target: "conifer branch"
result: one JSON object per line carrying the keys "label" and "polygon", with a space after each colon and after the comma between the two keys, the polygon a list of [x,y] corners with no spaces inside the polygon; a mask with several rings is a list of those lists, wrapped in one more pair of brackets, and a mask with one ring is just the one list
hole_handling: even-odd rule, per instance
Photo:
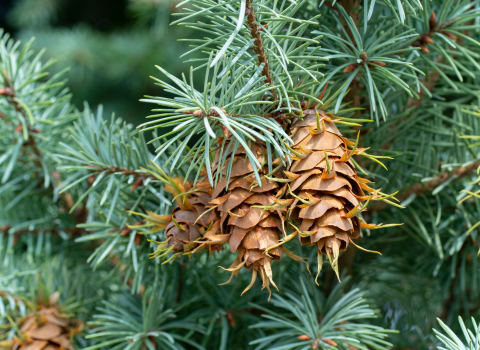
{"label": "conifer branch", "polygon": [[446,21],[439,25],[438,26],[437,19],[435,12],[432,12],[429,21],[429,31],[426,33],[424,33],[417,39],[412,43],[412,46],[420,47],[422,52],[430,53],[430,50],[425,46],[434,43],[432,36],[437,33],[440,33],[446,36],[455,41],[456,41],[458,37],[448,31],[448,27],[452,24],[455,19],[451,19]]}
{"label": "conifer branch", "polygon": [[268,61],[263,44],[263,41],[260,32],[262,31],[262,27],[257,24],[256,13],[255,15],[253,4],[252,6],[251,0],[246,0],[246,9],[247,21],[248,27],[250,31],[251,38],[255,40],[253,45],[253,49],[257,57],[258,61],[258,65],[264,64],[262,74],[265,78],[265,83],[273,86],[274,84],[273,79],[271,75]]}
{"label": "conifer branch", "polygon": [[[26,229],[22,229],[16,230],[12,233],[15,235],[24,234],[31,233],[29,234],[49,233],[58,234],[62,232],[66,233],[70,233],[74,235],[80,235],[85,232],[84,231],[83,229],[75,227],[76,228],[67,228],[54,227],[50,228],[36,228],[31,230],[27,228]],[[4,225],[0,227],[0,232],[7,234],[11,228],[11,227],[7,225]]]}
{"label": "conifer branch", "polygon": [[[16,112],[21,113],[24,119],[28,134],[28,139],[26,143],[31,149],[35,156],[32,163],[41,170],[42,166],[41,160],[43,157],[42,153],[38,147],[35,137],[31,134],[36,134],[41,132],[30,124],[29,119],[24,109],[15,99],[16,93],[11,83],[6,79],[4,88],[0,88],[0,95],[5,96],[8,103],[13,106]],[[65,233],[70,233],[74,235],[81,235],[85,232],[83,229],[75,227],[73,228],[49,227],[51,228],[20,229],[13,232],[16,241],[21,234],[30,234],[47,233],[58,234],[62,232]],[[80,224],[85,223],[87,211],[85,204],[82,207],[70,215],[76,224]],[[4,225],[0,227],[0,232],[8,234],[11,228],[9,225]],[[51,182],[47,190],[52,192],[54,191],[54,187]],[[16,131],[22,132],[24,127],[20,124]],[[70,198],[69,194],[63,194]]]}
{"label": "conifer branch", "polygon": [[[34,135],[40,133],[40,130],[31,125],[27,114],[24,108],[15,100],[16,94],[15,90],[13,89],[13,85],[9,80],[7,75],[4,82],[4,88],[0,88],[0,95],[5,96],[8,103],[13,106],[16,112],[20,113],[23,117],[28,136],[28,141],[24,144],[29,146],[35,156],[32,160],[34,165],[41,170],[43,168],[42,161],[43,155],[39,148]],[[31,233],[33,234],[37,234],[41,232],[45,233],[47,232],[57,234],[61,232],[70,233],[77,235],[81,235],[85,230],[78,228],[62,228],[54,227],[56,228],[34,229],[23,229],[14,231],[13,234],[17,237],[21,234]],[[84,223],[86,219],[86,207],[84,206],[70,215],[76,224]],[[10,229],[9,225],[0,226],[0,232],[7,233]],[[54,187],[52,181],[46,191],[54,192]],[[23,131],[23,125],[19,124],[16,131],[21,132]]]}
{"label": "conifer branch", "polygon": [[[429,21],[429,31],[420,35],[420,37],[413,42],[411,46],[419,47],[423,53],[430,53],[430,50],[426,47],[434,42],[432,36],[437,33],[443,34],[455,42],[459,41],[458,40],[457,36],[448,31],[448,26],[452,24],[453,19],[448,20],[439,25],[438,26],[436,13],[432,11]],[[440,74],[436,71],[428,71],[426,76],[429,77],[428,83],[426,77],[421,81],[428,91],[433,91],[437,82],[440,78]],[[423,99],[427,94],[426,90],[421,90],[417,99],[411,98],[407,108],[415,106],[420,106]],[[438,55],[434,62],[443,63],[443,55]],[[440,71],[444,71],[444,68],[439,67]]]}
{"label": "conifer branch", "polygon": [[[420,35],[410,46],[420,47],[423,53],[431,53],[426,46],[435,42],[431,37],[436,33],[440,33],[455,41],[457,40],[457,37],[447,31],[445,31],[449,24],[451,24],[452,20],[447,21],[438,26],[435,12],[432,12],[429,21],[429,31]],[[424,85],[425,89],[420,89],[417,98],[411,97],[408,102],[407,109],[414,107],[419,107],[422,103],[424,98],[428,95],[426,91],[432,92],[435,88],[437,83],[441,77],[437,71],[433,70],[426,71],[425,77],[420,80],[420,83]],[[436,63],[443,63],[443,55],[438,55],[435,60]],[[395,123],[390,130],[395,130],[396,123]],[[444,72],[444,68],[439,67],[440,71]],[[401,120],[404,121],[406,117]],[[390,147],[390,145],[383,147]]]}
{"label": "conifer branch", "polygon": [[[352,101],[352,108],[360,108],[366,98],[360,95],[361,90],[360,83],[357,75],[352,81],[349,87],[349,91],[347,95],[346,95],[349,101]],[[346,13],[351,16],[355,24],[358,25],[359,21],[359,11],[358,7],[361,1],[359,0],[340,0],[339,3],[345,10]],[[342,24],[347,34],[354,45],[358,47],[358,43],[356,43],[355,37],[347,23],[348,19],[349,18],[345,18],[344,13],[332,4],[326,0],[325,4],[330,8],[336,11],[340,18]],[[354,70],[359,64],[355,65],[351,65],[344,69],[344,73],[350,69]],[[355,112],[356,117],[361,114],[360,110]],[[362,59],[366,62],[366,54]]]}
{"label": "conifer branch", "polygon": [[[480,166],[480,159],[467,166],[456,168],[451,171],[446,171],[436,176],[435,179],[422,183],[417,183],[412,186],[405,191],[399,196],[397,197],[400,201],[400,202],[405,200],[415,193],[418,196],[434,190],[436,188],[444,183],[450,179],[454,176],[458,179],[462,178],[471,174]],[[382,201],[375,206],[370,207],[368,212],[377,212],[382,210],[387,207],[387,203]]]}
{"label": "conifer branch", "polygon": [[[359,6],[361,2],[361,0],[340,0],[339,2],[345,10],[347,14],[351,16],[355,24],[358,25],[359,21]],[[347,33],[353,42],[355,42],[355,39],[353,34],[346,22],[347,20],[340,11],[337,12],[341,15],[341,19],[345,29]]]}
{"label": "conifer branch", "polygon": [[100,173],[104,172],[109,175],[116,173],[121,173],[125,176],[132,176],[136,179],[133,183],[131,191],[133,192],[135,189],[142,185],[145,180],[149,178],[153,180],[158,180],[154,175],[144,172],[139,172],[134,169],[129,169],[122,167],[118,167],[114,165],[110,167],[101,167],[93,165],[86,165],[85,168],[91,171],[94,171]]}
{"label": "conifer branch", "polygon": [[8,293],[4,291],[0,291],[0,298],[10,298],[16,302],[20,302],[24,301],[22,299],[15,296],[10,293]]}
{"label": "conifer branch", "polygon": [[[18,113],[21,113],[24,118],[27,129],[28,136],[28,140],[26,144],[30,147],[37,158],[33,161],[35,165],[41,168],[42,166],[40,160],[42,156],[35,139],[32,135],[32,133],[38,133],[39,131],[33,128],[30,124],[27,116],[24,110],[20,105],[15,99],[16,94],[10,83],[7,81],[5,81],[5,87],[0,89],[0,95],[5,96],[9,104],[13,106]],[[22,132],[22,125],[20,124],[16,131]]]}

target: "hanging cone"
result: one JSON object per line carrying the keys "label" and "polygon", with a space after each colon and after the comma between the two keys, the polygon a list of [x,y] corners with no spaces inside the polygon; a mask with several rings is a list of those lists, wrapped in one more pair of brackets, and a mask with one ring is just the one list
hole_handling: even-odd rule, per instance
{"label": "hanging cone", "polygon": [[[361,201],[370,198],[378,197],[375,190],[366,185],[369,181],[358,177],[355,167],[349,157],[364,150],[357,150],[356,145],[344,138],[332,120],[322,110],[308,109],[303,112],[304,118],[293,123],[291,127],[292,138],[294,142],[292,150],[294,160],[289,169],[291,176],[294,180],[290,182],[288,191],[295,199],[289,211],[291,219],[298,223],[295,229],[303,245],[314,245],[318,248],[319,260],[319,271],[323,261],[322,256],[326,255],[338,277],[338,262],[339,252],[346,250],[350,242],[360,236],[361,228],[361,221],[357,215],[366,208],[361,206]],[[353,145],[353,150],[348,150],[347,145]],[[371,196],[366,196],[364,190],[370,192]]]}
{"label": "hanging cone", "polygon": [[167,240],[164,242],[158,242],[157,251],[153,253],[153,257],[163,257],[173,252],[175,254],[168,261],[172,258],[180,255],[193,253],[201,248],[206,248],[212,253],[223,249],[223,244],[229,240],[227,236],[218,234],[220,225],[219,221],[219,217],[215,208],[210,206],[211,196],[212,190],[208,182],[200,181],[194,188],[190,182],[184,183],[183,179],[175,178],[169,178],[169,183],[165,186],[165,190],[174,195],[177,204],[173,210],[171,216],[159,216],[158,214],[156,219],[151,212],[145,220],[156,227],[149,232],[165,229]]}
{"label": "hanging cone", "polygon": [[[286,208],[285,200],[279,200],[276,195],[280,186],[275,180],[275,176],[282,176],[279,172],[272,171],[269,175],[267,163],[268,154],[265,145],[260,142],[250,142],[249,147],[259,164],[263,165],[258,171],[259,175],[262,180],[261,187],[258,183],[251,164],[243,147],[239,146],[231,160],[234,146],[232,141],[227,140],[224,152],[218,152],[213,163],[214,177],[217,182],[212,193],[212,199],[211,204],[216,206],[220,216],[220,229],[222,234],[229,236],[229,245],[232,253],[239,253],[233,264],[226,270],[232,273],[227,283],[244,267],[252,271],[252,280],[249,286],[245,289],[244,293],[252,287],[257,276],[260,276],[263,282],[263,288],[270,290],[270,283],[276,288],[273,278],[271,264],[272,260],[280,260],[282,255],[282,248],[278,246],[284,231],[283,225]],[[230,177],[227,185],[227,172],[231,161]],[[220,170],[221,164],[225,164]],[[219,161],[223,158],[224,162]]]}
{"label": "hanging cone", "polygon": [[[16,350],[74,350],[73,343],[73,337],[83,329],[83,324],[77,321],[67,318],[59,309],[54,301],[53,306],[39,306],[37,310],[18,320],[19,336],[15,335],[13,341],[7,341],[11,347],[6,348]],[[55,293],[50,299],[58,297],[58,293]]]}

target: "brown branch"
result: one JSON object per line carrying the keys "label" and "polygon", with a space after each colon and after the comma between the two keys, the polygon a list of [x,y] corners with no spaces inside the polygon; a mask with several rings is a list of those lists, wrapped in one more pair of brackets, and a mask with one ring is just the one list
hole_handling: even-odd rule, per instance
{"label": "brown branch", "polygon": [[[456,168],[451,171],[446,171],[436,176],[435,179],[428,181],[424,183],[417,183],[412,186],[408,189],[400,194],[398,198],[401,202],[409,197],[413,194],[421,195],[434,190],[436,188],[447,181],[453,176],[456,176],[457,179],[467,176],[474,172],[480,165],[480,159],[475,162],[467,166],[463,167]],[[387,203],[382,201],[377,204],[376,206],[369,208],[368,212],[377,212],[383,210],[387,205]]]}
{"label": "brown branch", "polygon": [[[131,190],[132,192],[137,188],[142,185],[144,180],[150,178],[154,180],[158,180],[154,175],[147,173],[141,173],[134,170],[121,167],[114,166],[110,167],[103,167],[86,165],[84,168],[100,173],[104,171],[108,174],[112,174],[114,173],[121,172],[123,175],[128,176],[133,175],[135,179]],[[94,177],[89,180],[92,184],[94,181],[95,175],[91,176]]]}
{"label": "brown branch", "polygon": [[[76,236],[81,236],[84,232],[84,230],[80,228],[65,228],[56,227],[52,228],[43,228],[45,229],[38,228],[30,230],[31,229],[23,229],[17,230],[13,232],[13,244],[15,245],[19,238],[21,234],[30,234],[49,233],[58,234],[61,232],[70,233]],[[4,226],[0,226],[0,232],[3,232],[4,234],[8,234],[11,227],[7,225],[2,225]]]}
{"label": "brown branch", "polygon": [[[448,31],[448,27],[457,19],[448,20],[438,25],[436,15],[433,11],[429,20],[429,31],[420,35],[419,38],[412,42],[409,46],[420,47],[421,51],[425,53],[430,53],[430,51],[426,46],[435,42],[431,37],[438,32],[457,42],[458,37]],[[428,91],[433,91],[437,82],[441,75],[436,71],[428,71],[426,77],[422,79],[421,83],[425,86]],[[419,93],[418,99],[411,98],[408,104],[408,108],[416,106],[417,107],[421,105],[423,99],[427,94],[423,88]],[[443,60],[443,56],[439,55],[435,61],[441,63]]]}
{"label": "brown branch", "polygon": [[[411,46],[420,47],[422,52],[427,53],[431,53],[426,46],[434,42],[431,37],[436,33],[441,33],[448,36],[454,40],[457,38],[450,33],[442,31],[452,22],[447,21],[438,26],[436,16],[434,12],[432,12],[429,22],[429,32],[419,35],[421,36],[409,45]],[[421,82],[426,88],[430,92],[434,90],[436,84],[440,77],[440,74],[436,71],[428,71],[426,76],[422,80]],[[410,98],[407,109],[408,108],[416,106],[416,107],[420,106],[424,98],[427,94],[424,88],[419,91],[418,99]],[[436,58],[436,62],[439,62],[443,61],[443,57],[441,55]]]}
{"label": "brown branch", "polygon": [[16,297],[16,296],[11,294],[4,291],[0,291],[0,297],[11,298],[15,301],[17,302],[21,302],[24,301],[20,298]]}
{"label": "brown branch", "polygon": [[429,20],[429,31],[423,34],[410,45],[413,46],[420,47],[422,52],[430,53],[429,49],[426,46],[435,42],[431,37],[436,33],[440,33],[446,36],[455,41],[457,40],[457,36],[453,34],[448,31],[448,27],[452,25],[454,21],[459,18],[450,19],[444,22],[438,26],[437,21],[436,15],[433,11]]}
{"label": "brown branch", "polygon": [[[262,38],[260,34],[263,28],[256,23],[257,20],[251,0],[246,0],[246,6],[247,24],[250,31],[251,38],[255,40],[253,45],[253,49],[257,57],[258,61],[258,65],[264,64],[262,74],[265,78],[264,82],[270,85],[274,85],[273,79],[271,75],[269,65],[265,51]],[[275,91],[271,91],[273,92],[275,100],[276,99],[276,95]]]}
{"label": "brown branch", "polygon": [[[339,258],[339,266],[346,271],[347,275],[351,275],[357,251],[353,245],[349,245],[346,251],[341,254]],[[346,96],[348,100],[352,101],[351,107],[359,107],[363,104],[363,99],[360,93],[361,89],[359,80],[355,78],[349,88],[350,90]],[[358,25],[359,21],[358,11],[359,9],[360,0],[340,0],[338,2],[352,18],[355,24]],[[323,279],[323,292],[327,295],[329,295],[333,289],[336,278],[333,269],[330,269],[325,275]],[[356,42],[352,32],[347,24],[347,20],[339,9],[332,5],[330,2],[326,1],[324,4],[331,9],[337,12],[344,28],[353,43],[356,44]],[[355,114],[359,114],[359,110]],[[366,56],[364,62],[366,61]]]}
{"label": "brown branch", "polygon": [[[43,167],[41,160],[43,157],[42,153],[38,147],[34,134],[40,133],[40,130],[31,125],[24,109],[15,99],[16,93],[12,86],[13,86],[8,77],[6,77],[4,81],[4,88],[0,88],[0,95],[5,96],[8,103],[14,107],[15,111],[19,113],[23,116],[28,135],[28,138],[24,145],[29,146],[35,156],[32,163],[41,170]],[[17,240],[20,233],[33,233],[46,232],[57,233],[61,231],[78,235],[82,234],[84,230],[77,228],[69,228],[65,229],[57,228],[50,228],[46,229],[36,229],[32,230],[24,229],[13,232]],[[86,207],[84,206],[81,208],[76,210],[72,217],[77,224],[84,223],[86,218],[87,212]],[[14,131],[23,132],[23,127],[21,123]],[[0,231],[9,231],[10,227],[6,226],[0,227]],[[68,203],[71,198],[68,193],[63,195]],[[48,190],[53,192],[54,188],[51,182]]]}
{"label": "brown branch", "polygon": [[[346,96],[347,100],[349,100],[353,102],[351,106],[355,108],[361,107],[365,99],[361,94],[362,87],[359,80],[357,75],[352,81],[349,87],[349,91]],[[346,12],[352,19],[354,23],[358,26],[359,22],[359,7],[361,3],[361,0],[339,0],[338,3],[343,7]],[[358,48],[358,43],[356,43],[355,37],[347,23],[347,18],[345,18],[342,12],[337,8],[330,3],[326,2],[327,7],[333,9],[338,13],[343,26],[348,36],[354,45]],[[351,65],[343,71],[347,74],[349,69],[353,68],[352,72],[356,68]],[[364,61],[363,64],[365,64],[367,60],[366,56],[364,52],[365,57],[359,57]],[[356,116],[360,115],[362,111],[358,110],[353,114]]]}
{"label": "brown branch", "polygon": [[[42,167],[40,160],[42,157],[40,150],[38,148],[36,141],[31,133],[38,133],[39,131],[38,129],[34,129],[30,124],[26,114],[24,110],[15,99],[16,94],[9,81],[5,79],[5,87],[0,89],[0,95],[7,97],[7,102],[13,106],[17,112],[21,113],[24,118],[27,128],[28,135],[28,139],[26,143],[30,147],[37,158],[34,160],[35,166]],[[16,130],[22,132],[22,126],[20,125]]]}
{"label": "brown branch", "polygon": [[[23,229],[15,231],[14,230],[14,234],[28,233],[32,233],[37,234],[42,232],[45,233],[49,232],[50,233],[56,233],[58,234],[60,232],[71,233],[75,235],[79,235],[83,233],[83,229],[77,228],[62,228],[56,227],[54,228],[47,228],[43,229],[39,228],[31,230],[29,229]],[[11,227],[7,225],[4,225],[0,227],[0,231],[2,231],[7,234]]]}
{"label": "brown branch", "polygon": [[[340,3],[345,10],[348,15],[350,15],[356,26],[357,24],[358,26],[360,17],[359,16],[359,7],[361,3],[361,0],[339,0],[338,2]],[[353,34],[350,28],[347,24],[346,19],[345,19],[342,14],[341,19],[342,23],[348,35],[352,41],[354,43],[355,43],[355,39]],[[356,46],[358,47],[358,43]],[[340,11],[337,12],[341,13]]]}

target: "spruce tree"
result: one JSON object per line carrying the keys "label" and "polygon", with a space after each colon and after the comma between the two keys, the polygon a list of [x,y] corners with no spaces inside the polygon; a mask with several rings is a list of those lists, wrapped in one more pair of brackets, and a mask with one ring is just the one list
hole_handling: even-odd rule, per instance
{"label": "spruce tree", "polygon": [[191,0],[177,4],[172,24],[184,26],[203,37],[182,39],[192,48],[182,55],[191,69],[178,77],[158,65],[158,96],[147,96],[141,101],[155,105],[148,120],[136,128],[114,115],[105,117],[102,107],[73,106],[64,70],[49,76],[52,60],[43,60],[30,41],[24,44],[2,32],[0,43],[0,260],[0,348],[20,350],[47,349],[346,349],[479,349],[479,293],[478,238],[480,223],[479,97],[480,4],[467,0],[441,0],[233,1]]}

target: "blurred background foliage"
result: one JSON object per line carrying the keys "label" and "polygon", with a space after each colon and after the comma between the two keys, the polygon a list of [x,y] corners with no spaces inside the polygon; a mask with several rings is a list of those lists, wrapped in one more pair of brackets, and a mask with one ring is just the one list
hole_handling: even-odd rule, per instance
{"label": "blurred background foliage", "polygon": [[188,49],[186,45],[176,40],[181,37],[196,37],[194,33],[184,26],[169,26],[171,14],[176,8],[177,2],[170,0],[1,0],[0,4],[0,25],[15,38],[25,42],[34,37],[33,49],[46,49],[44,58],[53,58],[59,61],[52,68],[52,73],[70,68],[68,85],[73,94],[73,103],[81,108],[84,101],[88,101],[92,107],[102,103],[107,116],[113,112],[137,126],[149,112],[150,106],[138,101],[142,96],[148,94],[156,94],[160,92],[149,77],[155,73],[155,65],[159,65],[176,76],[188,67],[179,56]]}

